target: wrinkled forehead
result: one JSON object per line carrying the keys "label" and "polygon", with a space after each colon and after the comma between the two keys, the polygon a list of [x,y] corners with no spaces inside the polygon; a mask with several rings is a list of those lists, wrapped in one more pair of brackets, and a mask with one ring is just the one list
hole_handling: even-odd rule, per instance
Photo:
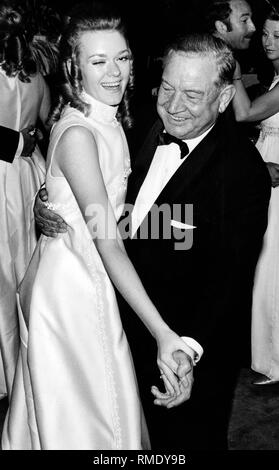
{"label": "wrinkled forehead", "polygon": [[164,62],[163,75],[163,79],[167,80],[174,84],[177,83],[182,83],[191,81],[195,81],[200,85],[212,84],[218,79],[218,72],[215,54],[208,52],[201,53],[199,52],[193,52],[175,51],[171,50],[167,55]]}

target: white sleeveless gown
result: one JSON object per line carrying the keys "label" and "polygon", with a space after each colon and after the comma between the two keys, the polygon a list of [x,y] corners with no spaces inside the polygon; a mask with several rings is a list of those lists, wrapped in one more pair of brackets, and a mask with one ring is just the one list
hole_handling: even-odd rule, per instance
{"label": "white sleeveless gown", "polygon": [[[48,156],[48,168],[46,182],[50,204],[64,219],[69,226],[68,232],[55,238],[41,237],[21,287],[20,296],[22,308],[20,317],[21,351],[17,369],[11,404],[4,428],[2,443],[3,449],[103,449],[139,449],[150,447],[138,393],[134,369],[128,344],[122,328],[114,290],[67,180],[63,177],[52,177],[51,172],[51,163],[58,142],[65,129],[77,125],[86,126],[93,134],[97,144],[101,168],[109,197],[118,218],[121,214],[125,197],[127,178],[130,169],[129,154],[123,130],[115,117],[116,109],[98,102],[87,96],[91,104],[91,114],[86,119],[78,110],[68,107],[60,121],[53,127]],[[24,311],[24,296],[32,288],[30,311]]]}
{"label": "white sleeveless gown", "polygon": [[[268,217],[268,226],[264,238],[263,248],[257,266],[254,287],[253,297],[252,320],[252,369],[267,376],[272,379],[279,380],[279,187],[272,188]],[[263,158],[267,162],[279,163],[279,113],[278,113],[263,121],[261,125],[261,132],[257,143],[257,147]],[[279,82],[279,76],[275,76],[270,88],[274,87]]]}
{"label": "white sleeveless gown", "polygon": [[[16,290],[23,277],[37,242],[33,212],[33,199],[40,186],[45,178],[45,161],[37,145],[32,156],[27,158],[15,158],[12,164],[0,160],[0,299],[0,398],[6,395],[10,397],[18,353],[19,339],[16,299]],[[35,124],[39,115],[47,116],[50,104],[47,86],[42,76],[38,74],[32,77],[30,83],[23,83],[16,77],[8,77],[0,66],[0,124],[18,131],[23,128]]]}

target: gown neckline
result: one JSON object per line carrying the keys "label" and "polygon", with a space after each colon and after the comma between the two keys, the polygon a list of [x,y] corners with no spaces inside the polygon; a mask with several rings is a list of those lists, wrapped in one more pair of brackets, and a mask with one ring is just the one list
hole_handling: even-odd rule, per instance
{"label": "gown neckline", "polygon": [[108,105],[102,102],[97,100],[83,90],[81,97],[84,102],[90,105],[89,112],[87,116],[88,118],[92,118],[105,123],[112,124],[118,124],[116,116],[118,110],[118,106],[114,106]]}

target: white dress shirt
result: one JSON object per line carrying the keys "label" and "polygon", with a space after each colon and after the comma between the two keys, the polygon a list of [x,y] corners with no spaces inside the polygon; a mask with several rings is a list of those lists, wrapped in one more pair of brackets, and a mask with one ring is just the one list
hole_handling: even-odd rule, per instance
{"label": "white dress shirt", "polygon": [[[194,149],[204,138],[209,133],[213,126],[212,126],[198,137],[183,141],[188,145],[189,151],[188,155],[181,159],[180,147],[174,143],[167,145],[159,145],[156,150],[148,172],[138,194],[132,213],[132,226],[131,237],[133,237],[154,203],[163,189],[171,178],[188,156]],[[182,337],[186,345],[186,349],[194,364],[198,362],[203,353],[203,348],[197,341],[189,337]]]}
{"label": "white dress shirt", "polygon": [[183,141],[188,145],[189,151],[188,155],[181,159],[180,147],[174,143],[167,145],[161,145],[157,147],[151,164],[148,172],[138,194],[132,213],[132,226],[131,237],[133,237],[152,206],[163,189],[180,166],[194,149],[210,131],[213,126],[212,126],[198,137]]}

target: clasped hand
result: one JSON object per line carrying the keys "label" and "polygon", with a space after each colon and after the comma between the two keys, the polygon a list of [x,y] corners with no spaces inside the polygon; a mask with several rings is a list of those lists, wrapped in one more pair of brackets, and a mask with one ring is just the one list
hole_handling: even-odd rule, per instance
{"label": "clasped hand", "polygon": [[193,362],[190,356],[182,350],[178,350],[171,354],[176,365],[176,372],[172,371],[173,367],[169,367],[166,363],[160,359],[157,360],[159,368],[161,373],[160,378],[162,379],[165,389],[162,393],[157,386],[152,386],[151,391],[155,398],[154,405],[163,406],[167,408],[171,408],[177,406],[186,401],[190,398],[194,379],[193,376]]}
{"label": "clasped hand", "polygon": [[39,141],[43,139],[43,135],[41,131],[37,129],[32,125],[20,130],[23,138],[23,148],[21,154],[21,156],[26,157],[31,157],[36,145],[37,141]]}

